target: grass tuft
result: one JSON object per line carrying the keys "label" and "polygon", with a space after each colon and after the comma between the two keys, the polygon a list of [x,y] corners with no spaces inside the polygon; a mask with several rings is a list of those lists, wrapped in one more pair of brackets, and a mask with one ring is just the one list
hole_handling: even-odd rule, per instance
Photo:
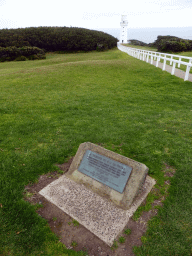
{"label": "grass tuft", "polygon": [[124,243],[125,241],[125,237],[121,237],[123,236],[119,237],[118,241],[120,242],[118,243]]}
{"label": "grass tuft", "polygon": [[131,229],[125,229],[124,232],[124,234],[128,235],[131,234]]}

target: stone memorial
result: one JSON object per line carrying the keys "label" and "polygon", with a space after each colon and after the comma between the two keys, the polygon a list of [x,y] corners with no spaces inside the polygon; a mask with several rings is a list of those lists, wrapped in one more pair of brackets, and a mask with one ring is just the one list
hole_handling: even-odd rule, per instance
{"label": "stone memorial", "polygon": [[154,185],[156,181],[148,176],[148,168],[143,164],[113,152],[102,147],[89,142],[85,142],[80,145],[67,173],[66,173],[56,180],[49,184],[38,193],[43,196],[49,201],[77,221],[111,247],[113,242],[126,226],[130,218],[144,200]]}
{"label": "stone memorial", "polygon": [[83,184],[89,189],[113,202],[117,206],[123,209],[129,209],[134,199],[138,194],[140,190],[141,190],[148,172],[148,168],[143,164],[135,161],[126,157],[113,152],[102,147],[89,142],[85,142],[80,145],[78,150],[75,156],[68,172],[66,176],[71,179],[78,183]]}

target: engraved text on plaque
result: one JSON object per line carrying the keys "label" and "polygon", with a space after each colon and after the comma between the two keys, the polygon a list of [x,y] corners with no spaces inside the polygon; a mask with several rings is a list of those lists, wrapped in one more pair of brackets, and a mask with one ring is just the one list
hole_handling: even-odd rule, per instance
{"label": "engraved text on plaque", "polygon": [[123,193],[125,186],[133,168],[129,166],[116,161],[111,159],[107,157],[94,152],[90,150],[87,150],[84,155],[78,170],[79,171],[86,175],[91,177],[96,180],[121,193]]}

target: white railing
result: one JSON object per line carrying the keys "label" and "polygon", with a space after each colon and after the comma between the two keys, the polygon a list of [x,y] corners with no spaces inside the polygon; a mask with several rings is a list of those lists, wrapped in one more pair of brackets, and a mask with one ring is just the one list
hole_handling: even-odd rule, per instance
{"label": "white railing", "polygon": [[[192,66],[192,59],[191,57],[175,55],[166,53],[162,53],[158,52],[144,50],[128,47],[121,45],[118,41],[117,45],[118,49],[129,54],[129,55],[144,61],[149,62],[149,58],[150,59],[150,63],[153,64],[153,60],[156,60],[156,66],[157,68],[160,61],[161,60],[163,60],[163,66],[162,70],[165,70],[166,66],[166,61],[170,62],[170,65],[172,65],[173,63],[171,75],[172,74],[173,76],[175,72],[176,63],[178,67],[179,68],[181,64],[186,66],[186,69],[184,81],[188,80],[189,76],[190,69]],[[182,59],[186,59],[190,62],[182,61]],[[174,59],[174,57],[179,58],[179,60]]]}

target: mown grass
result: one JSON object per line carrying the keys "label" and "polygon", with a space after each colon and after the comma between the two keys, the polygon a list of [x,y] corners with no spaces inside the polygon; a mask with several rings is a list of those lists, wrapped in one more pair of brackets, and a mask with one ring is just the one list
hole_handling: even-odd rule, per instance
{"label": "mown grass", "polygon": [[136,255],[191,255],[192,249],[192,201],[191,197],[192,191],[191,161],[192,151],[192,84],[146,63],[115,49],[101,53],[95,52],[83,54],[48,54],[47,60],[1,63],[0,68],[0,201],[0,255],[83,255],[83,252],[76,252],[67,249],[59,242],[59,238],[52,233],[45,220],[35,212],[36,207],[23,200],[24,187],[29,183],[36,182],[39,176],[57,169],[54,163],[62,163],[75,154],[80,144],[87,141],[101,145],[108,149],[143,163],[149,167],[149,174],[157,180],[156,188],[160,190],[159,195],[149,195],[147,206],[144,210],[149,210],[153,200],[159,198],[164,192],[164,165],[171,166],[177,171],[171,181],[169,195],[164,202],[163,207],[159,209],[158,215],[149,222],[149,226],[146,236],[142,237],[143,247],[134,248]]}
{"label": "mown grass", "polygon": [[153,47],[146,46],[142,46],[131,44],[122,44],[125,46],[133,48],[145,50],[152,51],[157,51],[157,48]]}

